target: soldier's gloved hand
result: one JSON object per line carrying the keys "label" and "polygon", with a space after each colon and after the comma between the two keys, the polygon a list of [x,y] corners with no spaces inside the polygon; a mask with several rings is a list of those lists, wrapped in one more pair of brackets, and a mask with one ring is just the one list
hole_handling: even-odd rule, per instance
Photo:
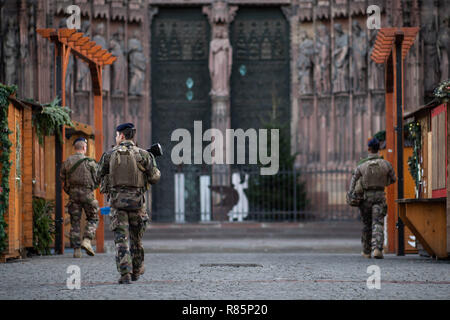
{"label": "soldier's gloved hand", "polygon": [[348,204],[350,204],[354,198],[354,196],[352,192],[348,192],[346,196],[347,205]]}

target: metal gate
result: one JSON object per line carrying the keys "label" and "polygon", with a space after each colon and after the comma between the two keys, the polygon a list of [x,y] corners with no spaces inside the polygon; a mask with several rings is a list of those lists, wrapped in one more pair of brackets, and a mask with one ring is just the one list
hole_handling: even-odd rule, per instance
{"label": "metal gate", "polygon": [[[210,127],[211,119],[211,111],[209,93],[210,87],[210,80],[208,68],[208,62],[210,31],[208,21],[200,8],[160,8],[152,24],[152,73],[152,141],[161,143],[165,151],[164,156],[158,159],[158,165],[163,173],[160,182],[153,187],[152,221],[174,221],[175,204],[174,199],[176,184],[175,168],[172,163],[170,154],[173,147],[177,142],[170,142],[172,132],[179,128],[184,128],[193,133],[194,121],[198,120],[202,121],[204,131]],[[188,190],[194,190],[197,182],[186,179],[184,183]],[[195,215],[185,217],[189,221],[198,221],[199,217]],[[186,195],[188,201],[192,194]],[[192,165],[192,171],[196,167]]]}
{"label": "metal gate", "polygon": [[[214,191],[220,191],[222,200],[227,209],[226,221],[257,221],[274,222],[297,221],[330,221],[355,220],[359,218],[359,210],[346,204],[346,194],[351,177],[352,169],[344,169],[328,170],[316,168],[281,169],[276,175],[268,176],[262,176],[257,168],[245,168],[233,169],[231,173],[232,186],[224,186],[222,190],[215,190],[208,185],[211,180],[210,172],[199,170],[179,170],[175,173],[177,186],[175,195],[177,222],[186,221],[185,217],[198,217],[200,221],[211,221],[211,201]],[[187,186],[184,181],[196,181]]]}

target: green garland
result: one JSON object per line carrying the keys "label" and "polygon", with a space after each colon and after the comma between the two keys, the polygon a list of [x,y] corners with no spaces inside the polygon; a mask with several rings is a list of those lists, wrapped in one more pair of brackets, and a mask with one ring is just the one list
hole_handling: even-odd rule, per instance
{"label": "green garland", "polygon": [[33,203],[32,201],[33,211],[33,247],[36,253],[40,255],[51,255],[50,249],[54,237],[55,231],[55,226],[52,218],[52,214],[55,206],[54,201],[45,200],[44,198],[33,197]]}
{"label": "green garland", "polygon": [[7,86],[0,83],[0,147],[1,145],[0,154],[1,175],[0,188],[0,253],[4,251],[7,247],[7,236],[6,232],[7,224],[4,217],[8,207],[9,197],[9,177],[11,165],[10,156],[12,144],[8,136],[12,133],[9,129],[8,124],[8,110],[9,102],[8,97],[16,91],[16,86]]}
{"label": "green garland", "polygon": [[409,171],[415,182],[416,189],[419,189],[420,181],[420,153],[422,146],[421,127],[419,122],[413,122],[408,125],[408,129],[410,137],[413,143],[413,154],[408,159],[408,166]]}
{"label": "green garland", "polygon": [[450,99],[450,79],[449,79],[440,83],[435,89],[433,93],[435,97],[439,99],[440,101],[444,103],[449,101]]}
{"label": "green garland", "polygon": [[67,107],[63,107],[59,106],[60,98],[55,98],[51,103],[43,105],[42,111],[38,113],[33,114],[33,124],[35,127],[39,142],[42,145],[44,142],[44,136],[50,136],[54,135],[58,138],[61,143],[63,143],[63,139],[60,128],[65,125],[67,126],[74,127],[74,125],[71,120],[70,117],[71,110]]}

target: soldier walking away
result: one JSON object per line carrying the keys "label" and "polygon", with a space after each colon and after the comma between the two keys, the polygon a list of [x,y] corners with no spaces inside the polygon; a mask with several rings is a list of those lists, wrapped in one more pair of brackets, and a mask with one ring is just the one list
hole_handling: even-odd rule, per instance
{"label": "soldier walking away", "polygon": [[369,141],[368,146],[369,156],[359,162],[357,167],[353,173],[350,185],[350,189],[347,195],[347,200],[350,205],[359,207],[363,223],[362,240],[363,250],[362,255],[367,258],[371,258],[371,252],[374,258],[383,259],[384,229],[384,218],[387,212],[387,206],[385,196],[384,188],[389,185],[396,182],[396,176],[392,165],[378,154],[379,148],[379,142],[375,137]]}
{"label": "soldier walking away", "polygon": [[[87,140],[84,138],[77,138],[74,143],[75,154],[69,157],[63,164],[60,173],[60,177],[63,183],[64,190],[69,196],[69,201],[67,205],[71,224],[70,237],[71,245],[74,249],[74,258],[81,258],[81,252],[80,247],[84,249],[88,255],[92,256],[96,255],[91,245],[91,241],[94,237],[98,224],[98,214],[99,206],[94,194],[94,190],[98,187],[97,182],[97,165],[94,159],[86,157],[87,145]],[[84,231],[83,240],[80,244],[81,234],[80,225],[83,209],[85,213],[87,222]]]}
{"label": "soldier walking away", "polygon": [[[103,154],[99,164],[98,178],[101,183],[100,191],[107,194],[110,202],[111,210],[110,229],[114,232],[116,261],[117,269],[121,276],[119,280],[119,284],[129,284],[130,280],[137,281],[144,272],[144,249],[142,243],[142,238],[149,220],[145,207],[145,193],[149,188],[149,184],[154,184],[159,180],[160,174],[154,156],[145,150],[137,147],[133,141],[136,131],[132,123],[126,123],[118,126],[116,130],[116,146],[111,150]],[[127,243],[129,236],[131,244]]]}

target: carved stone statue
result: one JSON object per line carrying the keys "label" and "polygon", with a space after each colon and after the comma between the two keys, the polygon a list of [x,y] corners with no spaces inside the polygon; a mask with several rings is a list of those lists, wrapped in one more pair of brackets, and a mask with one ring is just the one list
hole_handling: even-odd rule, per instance
{"label": "carved stone statue", "polygon": [[5,38],[3,45],[3,60],[5,68],[5,83],[9,85],[16,84],[17,80],[16,74],[17,68],[16,63],[16,59],[18,54],[17,37],[17,32],[14,20],[13,18],[9,18],[7,24],[7,29]]}
{"label": "carved stone statue", "polygon": [[300,35],[300,39],[299,52],[297,63],[299,84],[300,94],[308,94],[312,93],[313,89],[312,80],[313,64],[314,48],[314,44],[305,31],[301,31]]}
{"label": "carved stone statue", "polygon": [[330,56],[329,52],[330,44],[330,40],[329,33],[324,25],[319,25],[316,30],[316,46],[315,50],[316,56],[316,62],[314,66],[314,78],[316,86],[316,90],[318,93],[325,94],[330,93],[330,73],[329,69],[330,61]]}
{"label": "carved stone statue", "polygon": [[335,36],[335,43],[333,55],[334,59],[333,85],[333,92],[343,92],[348,91],[348,76],[349,72],[348,67],[349,63],[348,54],[348,35],[342,31],[342,26],[339,22],[334,24]]}
{"label": "carved stone statue", "polygon": [[425,91],[431,92],[438,85],[439,81],[438,73],[440,68],[438,58],[437,38],[438,34],[435,25],[434,21],[425,24],[423,31],[424,47],[424,81]]}
{"label": "carved stone statue", "polygon": [[[90,91],[91,89],[91,80],[90,71],[88,65],[84,62],[79,59],[76,60],[77,66],[76,89],[76,91]],[[89,21],[83,21],[81,28],[81,30],[87,37],[89,34],[90,25]]]}
{"label": "carved stone statue", "polygon": [[231,73],[232,59],[232,49],[228,38],[228,34],[226,25],[218,24],[214,26],[213,39],[210,44],[209,67],[212,85],[211,95],[215,95],[224,96],[229,95],[229,81]]}
{"label": "carved stone statue", "polygon": [[110,42],[110,51],[117,59],[112,66],[112,92],[115,94],[122,95],[126,92],[125,81],[125,77],[127,70],[125,54],[124,47],[124,31],[122,27],[119,27],[118,31],[114,34]]}
{"label": "carved stone statue", "polygon": [[450,51],[450,28],[446,19],[441,27],[440,27],[438,39],[437,38],[439,53],[440,77],[440,81],[443,81],[449,79],[449,71],[450,65],[449,67]]}
{"label": "carved stone statue", "polygon": [[[103,23],[99,23],[96,28],[95,35],[92,40],[94,41],[104,49],[108,49],[107,41],[105,40],[104,36],[105,32],[104,30],[105,28]],[[102,86],[103,91],[109,91],[110,89],[110,70],[109,66],[105,66],[102,73]]]}
{"label": "carved stone statue", "polygon": [[129,95],[141,96],[143,92],[143,86],[145,81],[146,63],[146,59],[143,50],[141,42],[138,38],[140,33],[137,30],[133,35],[133,37],[129,39],[128,44],[128,50],[129,78]]}
{"label": "carved stone statue", "polygon": [[352,64],[352,73],[353,90],[356,92],[361,92],[366,90],[367,61],[367,41],[365,35],[357,21],[353,21],[352,28],[353,32],[352,51],[352,55],[353,59]]}
{"label": "carved stone statue", "polygon": [[[370,59],[369,66],[369,88],[377,90],[385,88],[384,87],[384,65],[375,63],[372,59]],[[377,30],[370,30],[369,33],[369,44],[370,48],[374,48],[375,43],[377,35]]]}

